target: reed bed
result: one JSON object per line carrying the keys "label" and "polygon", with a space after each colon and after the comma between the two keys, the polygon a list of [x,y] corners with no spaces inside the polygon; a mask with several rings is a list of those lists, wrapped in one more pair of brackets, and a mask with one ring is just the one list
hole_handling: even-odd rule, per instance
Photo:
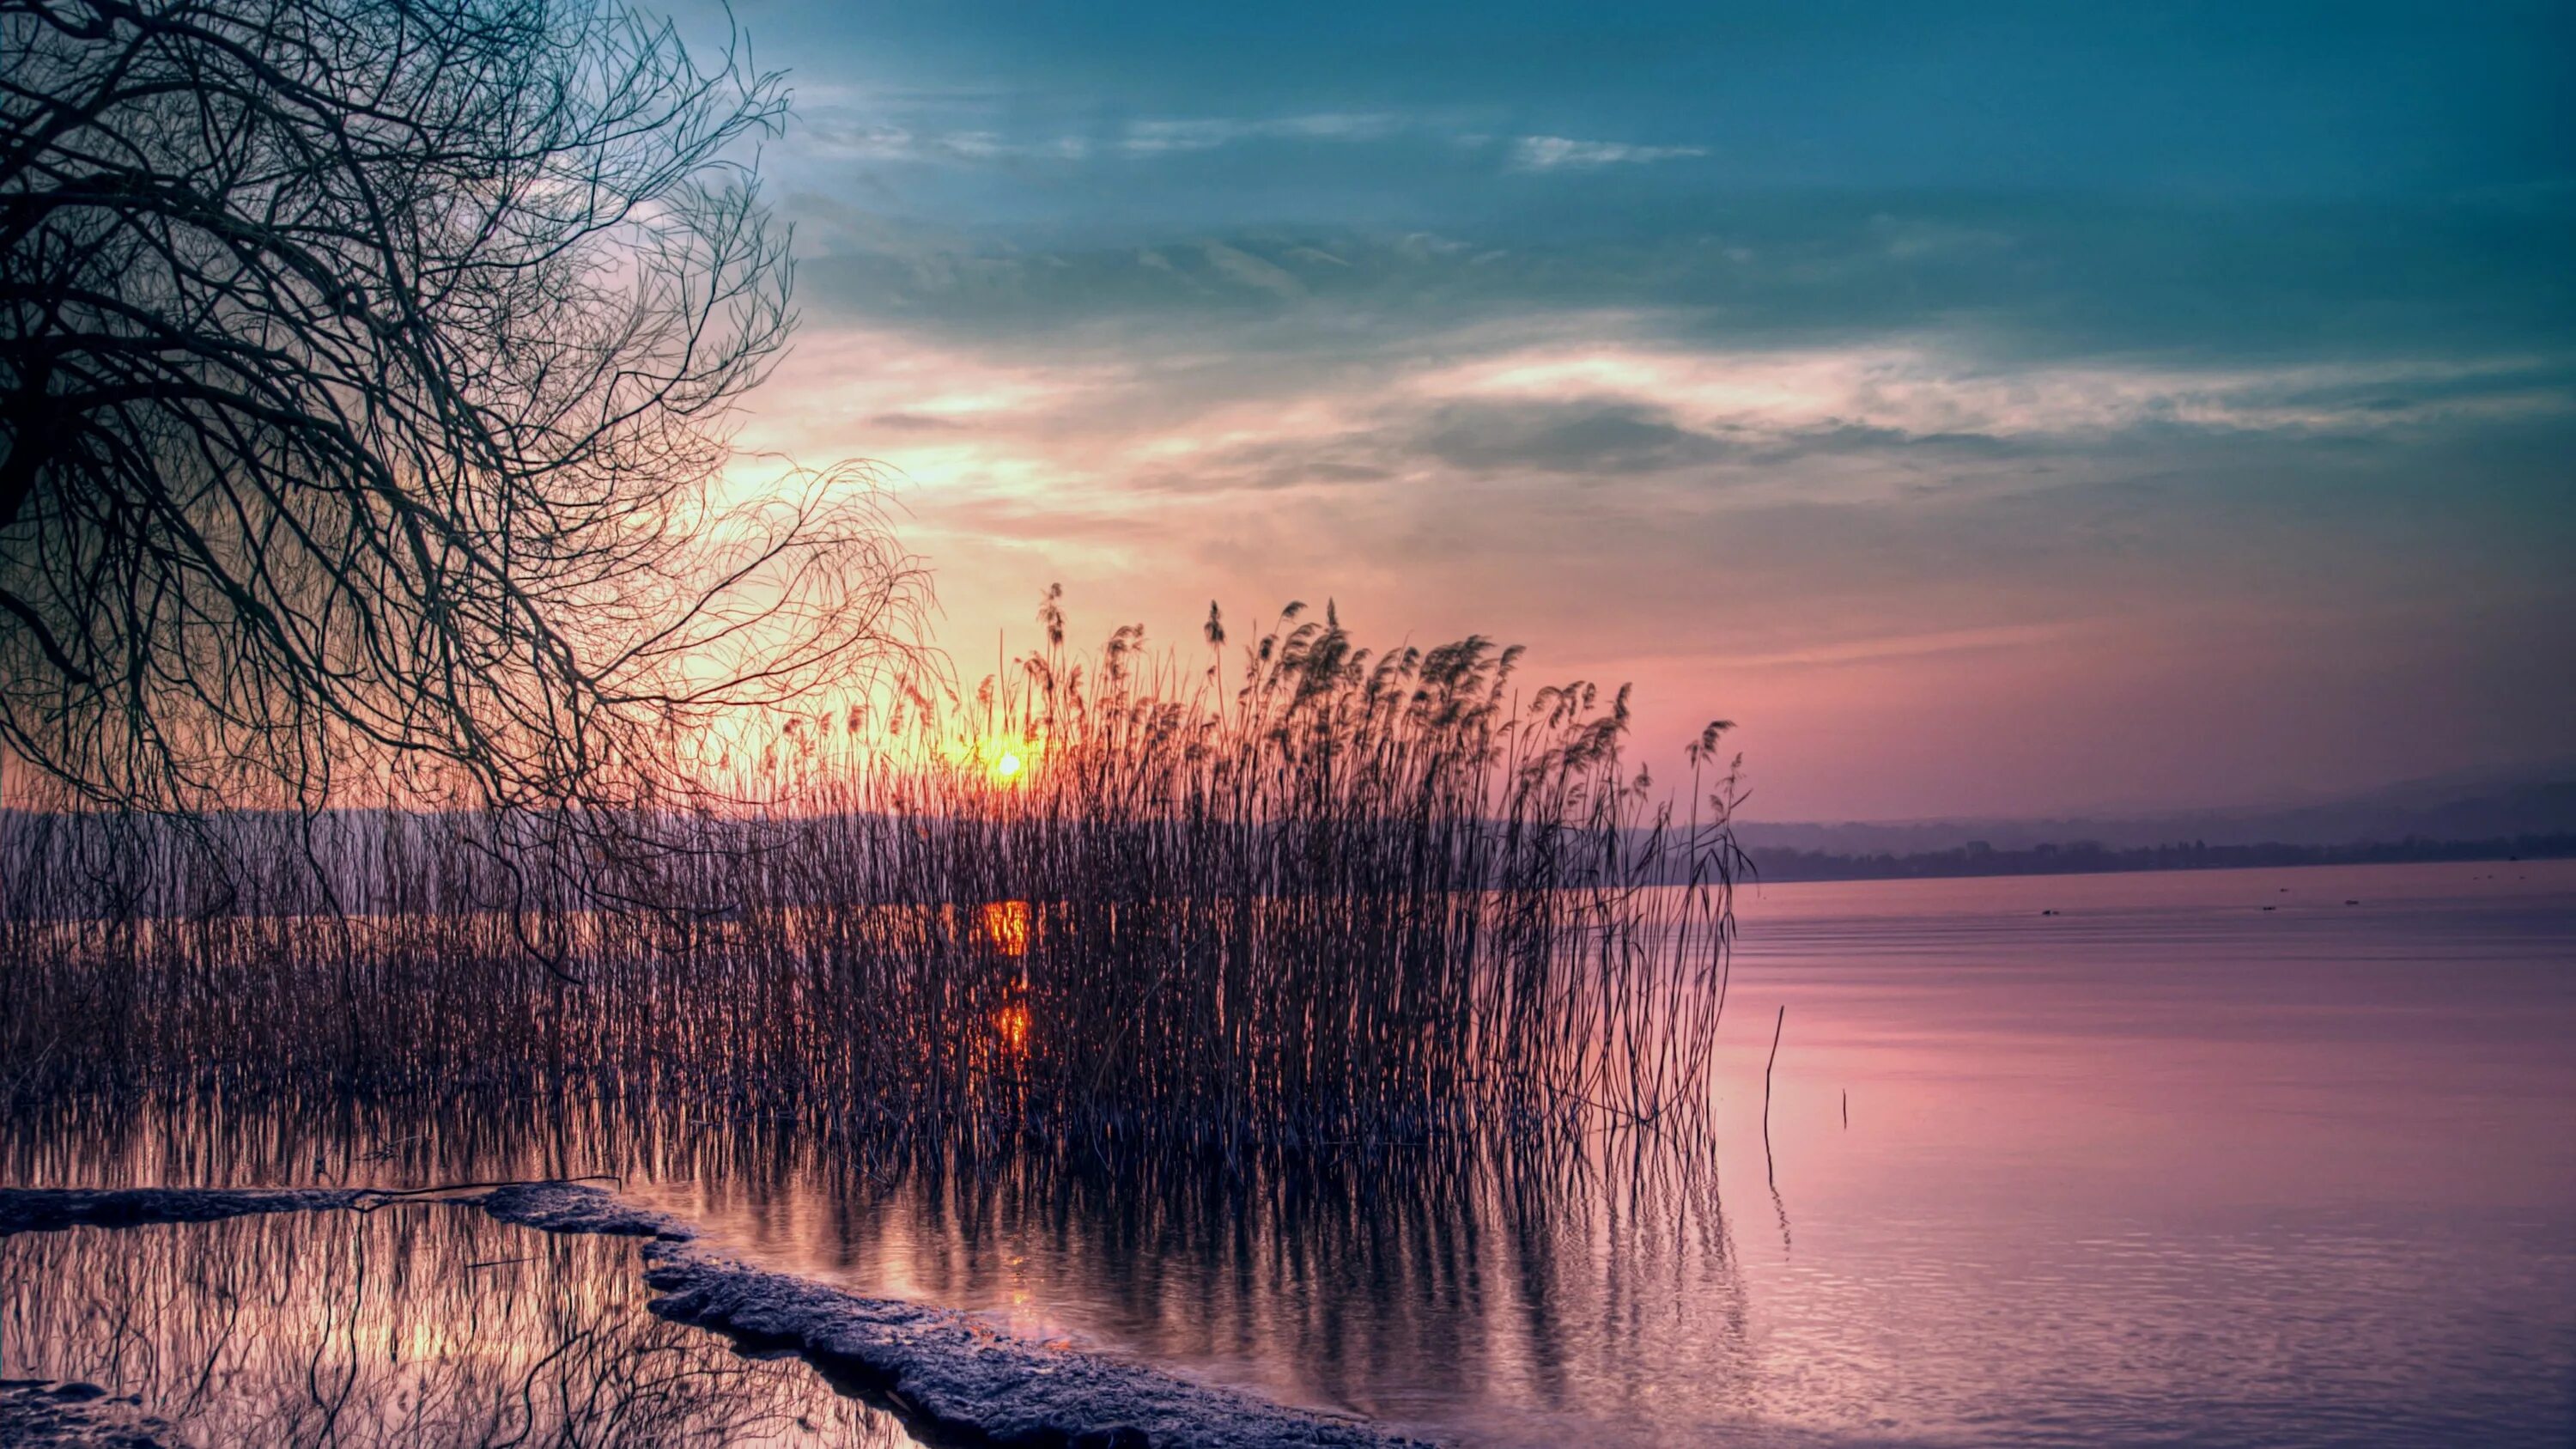
{"label": "reed bed", "polygon": [[18,809],[0,819],[0,1089],[24,1101],[151,1089],[414,1096],[474,1088],[655,1097],[722,1115],[774,1112],[900,1132],[1299,1147],[1493,1133],[1538,1136],[1694,1118],[1703,1106],[1733,927],[1733,767],[1717,759],[1718,725],[1688,747],[1689,779],[1668,792],[1628,762],[1628,696],[1577,684],[1524,689],[1515,652],[1476,637],[1435,649],[1362,650],[1335,619],[1290,610],[1231,664],[1213,611],[1204,664],[1122,630],[1087,659],[1068,654],[1051,598],[1046,646],[957,700],[910,693],[796,721],[704,764],[725,779],[728,809],[641,807],[619,819],[393,807],[177,822],[58,809]]}

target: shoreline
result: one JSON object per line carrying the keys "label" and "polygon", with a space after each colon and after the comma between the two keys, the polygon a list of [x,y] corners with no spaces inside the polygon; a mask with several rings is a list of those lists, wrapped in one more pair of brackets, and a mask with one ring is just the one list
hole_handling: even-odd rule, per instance
{"label": "shoreline", "polygon": [[[1124,1449],[1201,1445],[1224,1449],[1429,1449],[1429,1442],[1392,1433],[1366,1421],[1292,1407],[1091,1351],[1026,1341],[959,1310],[852,1294],[813,1281],[754,1267],[700,1246],[696,1229],[680,1219],[626,1203],[612,1192],[578,1182],[543,1181],[398,1192],[370,1189],[0,1188],[0,1238],[86,1226],[109,1229],[202,1223],[253,1214],[374,1210],[399,1205],[475,1207],[501,1222],[547,1233],[639,1237],[653,1314],[763,1348],[794,1351],[838,1387],[849,1383],[884,1403],[915,1435],[939,1442]],[[11,1380],[11,1400],[40,1408],[62,1426],[57,1443],[95,1442],[81,1435],[119,1432],[138,1409],[89,1386]],[[157,1443],[147,1437],[96,1442]]]}
{"label": "shoreline", "polygon": [[2518,863],[2576,857],[2576,833],[2473,840],[2408,840],[2315,846],[2287,844],[2211,845],[2196,841],[2118,847],[2082,840],[2009,848],[1971,846],[1904,853],[1841,853],[1782,846],[1747,846],[1751,881],[1768,884],[2005,878],[2413,864]]}

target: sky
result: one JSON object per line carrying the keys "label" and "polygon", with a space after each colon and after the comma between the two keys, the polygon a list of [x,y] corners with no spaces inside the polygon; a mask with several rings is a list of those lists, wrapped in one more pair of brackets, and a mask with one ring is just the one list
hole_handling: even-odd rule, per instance
{"label": "sky", "polygon": [[1475,632],[1528,645],[1527,681],[1635,682],[1640,750],[1665,762],[1713,716],[1737,720],[1756,819],[1895,819],[2126,811],[2296,801],[2423,775],[2508,768],[2576,751],[2576,95],[2576,8],[2542,5],[1346,5],[986,4],[823,6],[737,0],[757,61],[787,70],[796,116],[761,158],[767,195],[796,228],[800,341],[750,403],[742,442],[812,463],[859,455],[886,463],[942,599],[941,636],[969,680],[1035,640],[1041,591],[1062,582],[1077,640],[1131,621],[1188,650],[1213,599],[1242,639],[1287,600],[1332,601],[1362,642],[1428,644]]}

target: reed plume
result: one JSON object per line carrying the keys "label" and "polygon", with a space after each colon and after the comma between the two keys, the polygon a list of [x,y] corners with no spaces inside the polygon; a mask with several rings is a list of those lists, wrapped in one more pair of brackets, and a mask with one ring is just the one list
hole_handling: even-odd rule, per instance
{"label": "reed plume", "polygon": [[[913,690],[786,722],[755,748],[731,741],[719,761],[734,808],[564,827],[541,814],[382,808],[226,815],[191,830],[116,812],[23,808],[0,821],[8,969],[0,977],[0,1089],[27,1100],[136,1090],[442,1093],[471,1088],[681,1099],[910,1131],[1297,1147],[1491,1133],[1531,1137],[1697,1117],[1724,995],[1738,854],[1729,825],[1736,787],[1714,724],[1686,753],[1690,778],[1677,800],[1628,763],[1629,694],[1576,683],[1522,689],[1519,653],[1477,636],[1435,648],[1362,649],[1337,619],[1292,606],[1228,665],[1223,618],[1211,607],[1204,663],[1151,649],[1133,626],[1076,658],[1053,590],[1042,612],[1048,644],[961,698]],[[654,841],[624,860],[600,841]]]}

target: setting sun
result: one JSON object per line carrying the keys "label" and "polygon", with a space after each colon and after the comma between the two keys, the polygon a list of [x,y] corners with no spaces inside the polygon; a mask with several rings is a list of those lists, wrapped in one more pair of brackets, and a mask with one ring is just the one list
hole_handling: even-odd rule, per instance
{"label": "setting sun", "polygon": [[1041,748],[1036,740],[1013,734],[1007,737],[961,738],[950,741],[944,747],[948,757],[960,770],[980,774],[987,783],[1000,787],[1017,787],[1027,783],[1039,758]]}

